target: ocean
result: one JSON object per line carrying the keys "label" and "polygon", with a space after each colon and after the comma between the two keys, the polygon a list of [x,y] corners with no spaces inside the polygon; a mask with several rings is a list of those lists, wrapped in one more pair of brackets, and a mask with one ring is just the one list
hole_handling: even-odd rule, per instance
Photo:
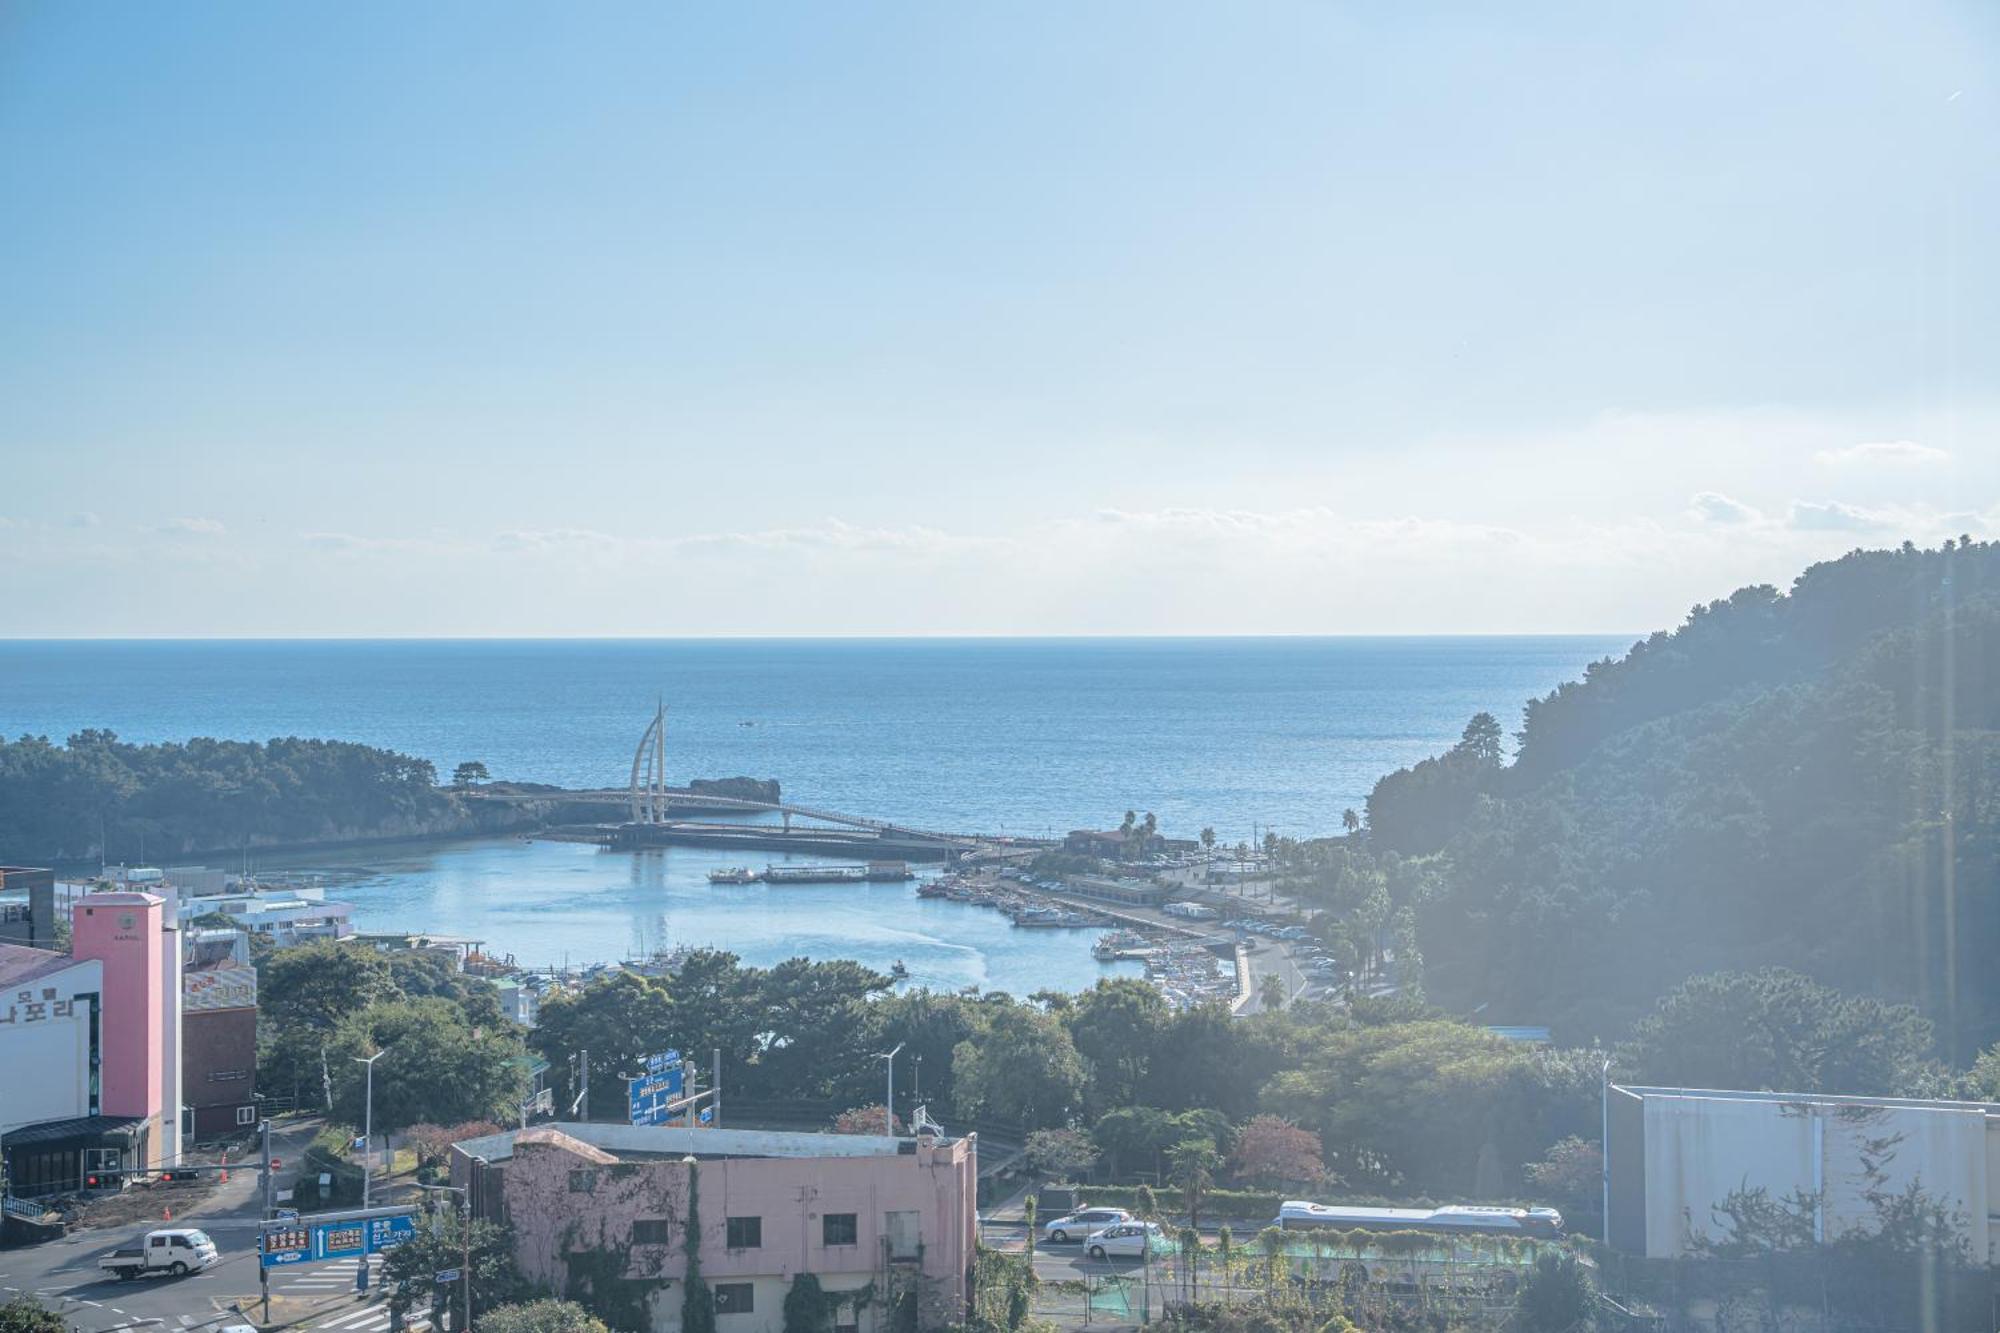
{"label": "ocean", "polygon": [[[789,801],[927,827],[1035,834],[1117,825],[1126,809],[1155,813],[1166,834],[1191,837],[1208,825],[1228,844],[1272,828],[1290,837],[1335,832],[1380,775],[1449,746],[1473,712],[1491,711],[1512,730],[1523,703],[1631,644],[1628,636],[1450,638],[452,641],[0,641],[0,730],[59,738],[91,726],[137,741],[313,735],[370,743],[431,759],[445,775],[461,760],[481,760],[497,779],[621,787],[657,698],[668,706],[668,779],[741,774],[779,779]],[[909,886],[715,890],[705,880],[718,855],[683,849],[635,854],[514,841],[314,854],[289,863],[336,876],[363,929],[422,929],[485,938],[489,948],[535,963],[603,961],[674,943],[718,944],[762,965],[798,953],[907,964],[916,982],[1016,990],[1089,984],[1091,933],[1017,930],[984,908],[916,900]]]}

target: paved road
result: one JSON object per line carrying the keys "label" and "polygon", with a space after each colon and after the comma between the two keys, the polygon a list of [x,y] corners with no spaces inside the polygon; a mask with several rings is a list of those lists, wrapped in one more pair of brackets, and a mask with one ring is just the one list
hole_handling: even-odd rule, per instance
{"label": "paved road", "polygon": [[[238,1303],[252,1314],[259,1287],[256,1251],[264,1190],[260,1171],[253,1166],[237,1170],[203,1203],[172,1221],[79,1231],[39,1246],[0,1251],[0,1297],[34,1294],[80,1333],[136,1328],[148,1333],[176,1333],[248,1321],[233,1312]],[[299,1328],[332,1330],[336,1333],[382,1333],[390,1322],[376,1281],[364,1300],[353,1295],[356,1260],[286,1269],[274,1275],[270,1290]],[[97,1262],[111,1249],[137,1244],[148,1230],[161,1225],[200,1227],[212,1236],[222,1261],[208,1270],[178,1278],[161,1276],[122,1282],[100,1272]],[[295,1159],[320,1126],[303,1121],[274,1133],[274,1154]]]}

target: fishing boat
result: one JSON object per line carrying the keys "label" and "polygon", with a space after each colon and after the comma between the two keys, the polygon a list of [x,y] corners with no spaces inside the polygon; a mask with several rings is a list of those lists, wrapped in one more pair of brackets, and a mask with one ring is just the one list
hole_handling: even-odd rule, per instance
{"label": "fishing boat", "polygon": [[753,883],[758,879],[758,875],[747,867],[731,867],[712,870],[708,873],[708,880],[713,884],[739,885]]}

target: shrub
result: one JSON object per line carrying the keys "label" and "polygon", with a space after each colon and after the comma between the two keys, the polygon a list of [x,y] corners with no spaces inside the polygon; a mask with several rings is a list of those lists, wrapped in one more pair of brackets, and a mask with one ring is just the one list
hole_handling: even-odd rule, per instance
{"label": "shrub", "polygon": [[480,1321],[481,1333],[609,1333],[607,1326],[579,1304],[553,1299],[543,1299],[521,1304],[499,1306],[487,1312]]}

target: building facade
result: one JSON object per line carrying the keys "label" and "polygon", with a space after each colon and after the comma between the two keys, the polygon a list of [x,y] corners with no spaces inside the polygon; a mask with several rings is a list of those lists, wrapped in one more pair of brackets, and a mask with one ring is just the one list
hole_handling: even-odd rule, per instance
{"label": "building facade", "polygon": [[2000,1106],[1978,1103],[1609,1085],[1605,1105],[1607,1236],[1615,1249],[1651,1258],[1680,1258],[1727,1234],[1721,1210],[1737,1192],[1762,1190],[1773,1203],[1807,1200],[1814,1237],[1822,1241],[1880,1228],[1879,1201],[1914,1186],[1957,1217],[1968,1258],[1987,1264],[1995,1259],[1991,1210],[2000,1204]]}
{"label": "building facade", "polygon": [[517,1260],[527,1277],[573,1297],[587,1296],[605,1278],[646,1283],[646,1308],[655,1333],[678,1333],[690,1192],[698,1184],[701,1270],[716,1296],[718,1333],[781,1333],[784,1300],[795,1276],[810,1272],[836,1305],[835,1328],[867,1333],[886,1329],[899,1302],[916,1301],[925,1326],[963,1321],[976,1239],[976,1139],[923,1135],[917,1139],[568,1123],[509,1132],[454,1145],[454,1178],[472,1188],[476,1211],[512,1223]]}
{"label": "building facade", "polygon": [[203,1142],[232,1135],[258,1123],[255,1078],[257,1047],[257,974],[249,959],[247,935],[235,930],[186,931],[182,1026],[182,1083],[192,1140]]}
{"label": "building facade", "polygon": [[0,941],[45,950],[55,948],[55,878],[52,870],[27,867],[0,866]]}
{"label": "building facade", "polygon": [[183,1103],[180,1046],[182,997],[180,936],[169,887],[166,897],[140,892],[91,893],[79,899],[72,910],[72,954],[76,959],[99,961],[103,970],[100,1106],[104,1115],[147,1122],[145,1150],[133,1168],[174,1160],[181,1150],[180,1121]]}

